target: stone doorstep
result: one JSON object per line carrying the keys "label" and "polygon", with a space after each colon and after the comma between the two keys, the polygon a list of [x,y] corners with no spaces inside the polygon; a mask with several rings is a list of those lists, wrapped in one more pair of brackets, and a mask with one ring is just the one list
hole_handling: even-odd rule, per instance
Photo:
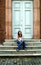
{"label": "stone doorstep", "polygon": [[[3,47],[1,44],[0,48],[12,48],[16,47],[15,48],[19,46],[8,46],[4,45]],[[30,48],[31,47],[33,48],[34,47],[38,48],[41,47],[40,45],[36,45],[38,46],[34,45],[34,46],[25,46]]]}
{"label": "stone doorstep", "polygon": [[[27,46],[28,44],[31,45],[37,45],[37,44],[41,46],[41,42],[25,42]],[[17,45],[17,43],[15,42],[4,42],[3,45]]]}
{"label": "stone doorstep", "polygon": [[[37,53],[37,51],[41,52],[41,49],[31,49],[27,50],[28,49],[24,50],[18,50],[22,52],[23,52],[27,51],[26,52],[30,51],[28,52],[32,52],[36,51]],[[1,51],[4,52],[4,51],[7,52],[15,52],[13,51],[18,52],[15,50],[0,50],[1,53]]]}
{"label": "stone doorstep", "polygon": [[23,56],[21,57],[26,56],[41,56],[41,54],[0,54],[0,56]]}
{"label": "stone doorstep", "polygon": [[[9,50],[0,50],[1,53],[2,51],[1,55],[0,53],[0,56],[41,56],[41,49],[32,49],[22,50],[18,50],[21,52],[28,52],[27,54],[15,54],[7,53],[7,54],[2,52],[16,52],[18,51],[15,50],[11,50],[7,49]],[[8,47],[16,47],[18,46],[14,46],[15,42],[14,40],[6,40],[4,43],[4,45],[0,45],[1,49],[3,47],[4,48],[5,47],[10,48]],[[36,41],[38,42],[31,41],[33,42],[28,41],[30,42],[27,42],[26,40],[26,44],[31,44],[31,46],[26,46],[30,48],[30,47],[34,48],[33,47],[39,47],[37,48],[41,47],[40,43],[41,45],[41,42]],[[13,46],[12,45],[6,46],[5,44],[9,45],[7,44],[13,44]],[[33,54],[34,51],[38,53],[34,53]],[[40,52],[39,54],[38,52],[38,50]],[[31,52],[33,53],[31,53],[29,53],[29,52]],[[40,40],[39,39],[39,41],[40,41]],[[33,43],[33,46],[32,45]],[[35,44],[35,45],[34,46],[34,44]],[[38,46],[38,44],[39,44],[39,45]],[[3,53],[3,54],[2,55],[2,53]]]}
{"label": "stone doorstep", "polygon": [[[38,42],[36,41],[40,42],[41,40],[41,39],[22,39],[29,42]],[[13,42],[17,39],[9,39],[11,40],[5,39],[5,42]]]}

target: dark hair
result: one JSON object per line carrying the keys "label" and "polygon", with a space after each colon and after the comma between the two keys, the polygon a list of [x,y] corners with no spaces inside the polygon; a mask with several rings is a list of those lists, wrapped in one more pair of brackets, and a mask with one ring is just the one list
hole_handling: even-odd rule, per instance
{"label": "dark hair", "polygon": [[[22,37],[22,33],[23,32],[19,31],[18,31],[18,36],[21,37]],[[20,32],[21,32],[21,34],[19,33]]]}

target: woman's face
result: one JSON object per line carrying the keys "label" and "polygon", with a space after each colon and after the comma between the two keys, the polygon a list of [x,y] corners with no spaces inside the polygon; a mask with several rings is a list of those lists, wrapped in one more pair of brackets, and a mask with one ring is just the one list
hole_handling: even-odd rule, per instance
{"label": "woman's face", "polygon": [[22,37],[22,32],[19,32],[18,35],[18,37]]}

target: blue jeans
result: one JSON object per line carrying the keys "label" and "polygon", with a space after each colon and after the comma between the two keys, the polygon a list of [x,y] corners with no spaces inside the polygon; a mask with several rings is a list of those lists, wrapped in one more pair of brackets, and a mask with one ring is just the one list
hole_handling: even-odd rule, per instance
{"label": "blue jeans", "polygon": [[16,40],[16,41],[18,45],[17,49],[20,49],[21,47],[22,45],[24,50],[25,48],[26,50],[26,45],[24,41],[22,41]]}

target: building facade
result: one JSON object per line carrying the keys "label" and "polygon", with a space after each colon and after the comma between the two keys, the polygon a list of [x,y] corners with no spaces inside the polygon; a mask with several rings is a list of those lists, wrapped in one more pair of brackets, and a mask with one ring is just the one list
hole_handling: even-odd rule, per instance
{"label": "building facade", "polygon": [[[14,27],[12,27],[13,26],[13,24],[16,24],[12,22],[12,17],[14,22],[14,16],[13,16],[15,12],[12,14],[13,11],[12,11],[13,9],[12,9],[14,5],[13,5],[14,3],[12,4],[12,2],[15,2],[16,3],[17,1],[19,2],[18,0],[16,0],[16,2],[14,0],[0,0],[0,43],[3,43],[3,41],[5,41],[5,39],[13,39],[14,37],[13,33],[15,33],[15,31],[13,31],[13,29],[12,28],[14,28]],[[31,23],[31,26],[33,26],[32,28],[34,29],[31,29],[31,31],[33,31],[33,34],[32,36],[31,39],[40,39],[41,38],[41,15],[40,14],[41,14],[41,0],[27,0],[25,1],[26,3],[30,3],[33,2],[33,5],[31,4],[31,8],[33,7],[33,9],[31,9],[31,11],[33,10],[33,16],[32,16],[32,19],[33,19],[33,24]],[[29,8],[30,5],[29,4],[26,4],[27,5],[21,4],[21,6],[23,5],[24,6],[23,9],[24,9],[25,6],[28,5]],[[24,10],[22,10],[22,8],[20,8],[21,12],[23,12]],[[29,10],[26,9],[25,11],[27,12],[27,11],[30,11],[30,9]],[[24,0],[23,1],[21,0],[22,3],[24,3]],[[18,19],[15,16],[16,20]],[[23,15],[21,14],[21,16],[20,17],[23,18],[21,17]],[[30,31],[30,30],[26,30],[26,31]],[[17,4],[17,5],[15,5],[17,7],[17,5],[20,6]],[[26,17],[29,17],[26,15]],[[18,11],[18,9],[16,11]],[[23,19],[24,20],[25,17]],[[29,2],[26,1],[29,1]],[[12,33],[12,32],[14,32]],[[18,12],[19,13],[19,12]],[[31,12],[32,13],[32,12]],[[28,13],[27,14],[28,14]],[[17,16],[17,15],[16,16]],[[24,15],[25,16],[25,15]],[[27,20],[28,21],[28,20]],[[31,20],[32,21],[32,20]],[[17,22],[16,22],[17,23]],[[12,24],[13,23],[13,24]],[[23,23],[24,24],[24,23]],[[32,34],[32,33],[31,34]]]}

